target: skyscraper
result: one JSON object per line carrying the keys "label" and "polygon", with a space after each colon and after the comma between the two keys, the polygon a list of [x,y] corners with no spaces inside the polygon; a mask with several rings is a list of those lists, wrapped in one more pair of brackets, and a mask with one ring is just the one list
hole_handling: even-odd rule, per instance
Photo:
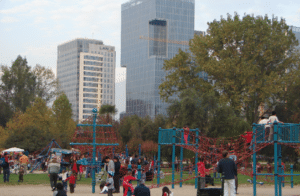
{"label": "skyscraper", "polygon": [[121,66],[127,67],[126,96],[126,109],[127,115],[136,114],[143,117],[148,115],[153,118],[158,114],[166,114],[166,109],[168,105],[160,99],[159,90],[159,86],[165,78],[165,73],[162,68],[164,61],[175,56],[180,48],[184,51],[188,49],[188,45],[180,44],[188,41],[194,37],[194,20],[195,0],[132,0],[122,5],[121,19],[122,23],[121,30]]}
{"label": "skyscraper", "polygon": [[102,104],[106,104],[115,105],[115,60],[116,54],[114,46],[105,46],[102,41],[87,39],[75,39],[58,46],[57,73],[57,77],[60,84],[61,88],[67,96],[72,106],[74,120],[78,120],[80,121],[89,117],[92,112],[92,108],[100,108]]}
{"label": "skyscraper", "polygon": [[299,46],[296,48],[300,49],[300,27],[290,26],[290,28],[295,35],[295,36],[299,43]]}

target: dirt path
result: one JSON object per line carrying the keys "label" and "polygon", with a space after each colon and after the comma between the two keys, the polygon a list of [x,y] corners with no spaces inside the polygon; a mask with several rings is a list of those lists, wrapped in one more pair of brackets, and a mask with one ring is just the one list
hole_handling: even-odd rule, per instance
{"label": "dirt path", "polygon": [[[10,186],[0,185],[0,195],[3,196],[52,196],[53,192],[50,190],[50,186],[42,185],[20,185]],[[175,196],[196,196],[197,190],[192,186],[187,185],[180,188],[177,184],[173,190]],[[86,196],[99,195],[99,187],[96,187],[96,194],[91,194],[92,188],[90,185],[78,185],[75,192],[72,196],[82,195]],[[257,196],[274,196],[274,186],[262,185],[264,186],[257,186]],[[237,196],[251,196],[253,190],[252,186],[246,185],[248,186],[244,185],[239,188]],[[289,187],[284,187],[282,196],[291,196],[300,194],[300,187],[297,186],[292,189]],[[151,189],[151,196],[158,196],[162,195],[161,188]],[[114,196],[121,196],[124,194],[120,193],[118,194],[114,194]],[[68,191],[68,195],[72,195],[69,193]],[[100,195],[106,195],[105,193]]]}

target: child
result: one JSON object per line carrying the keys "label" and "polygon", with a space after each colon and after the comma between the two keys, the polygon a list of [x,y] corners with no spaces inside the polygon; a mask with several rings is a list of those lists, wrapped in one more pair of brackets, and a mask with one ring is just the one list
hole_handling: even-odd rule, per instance
{"label": "child", "polygon": [[100,194],[104,194],[108,193],[108,186],[107,188],[106,183],[102,182],[100,185],[100,190],[102,190],[100,193]]}
{"label": "child", "polygon": [[108,196],[112,196],[113,195],[112,192],[113,194],[114,184],[114,179],[113,181],[114,172],[110,171],[108,171],[108,179],[106,181],[105,187],[106,185],[108,188]]}
{"label": "child", "polygon": [[183,127],[184,133],[184,139],[186,144],[188,144],[188,138],[190,130],[188,126],[186,125],[187,126]]}
{"label": "child", "polygon": [[127,196],[128,189],[130,188],[130,189],[133,194],[134,188],[130,182],[132,180],[137,180],[136,178],[132,176],[132,173],[131,168],[128,168],[128,172],[126,176],[124,176],[123,185],[124,190],[125,188],[123,196]]}
{"label": "child", "polygon": [[74,191],[76,180],[76,174],[74,173],[72,173],[70,177],[66,178],[65,181],[66,183],[69,179],[70,180],[69,185],[70,189],[70,193],[74,193]]}
{"label": "child", "polygon": [[62,177],[62,183],[64,191],[67,192],[67,183],[66,179],[68,178],[68,171],[67,173],[65,169],[61,172],[63,173],[58,175],[61,177]]}
{"label": "child", "polygon": [[58,189],[53,192],[53,196],[67,196],[65,191],[63,189],[63,184],[59,183],[57,183],[56,188]]}
{"label": "child", "polygon": [[163,187],[162,192],[162,196],[173,196],[173,193],[170,191],[168,187]]}
{"label": "child", "polygon": [[19,171],[19,178],[18,182],[23,182],[23,176],[25,172],[24,168],[22,165]]}

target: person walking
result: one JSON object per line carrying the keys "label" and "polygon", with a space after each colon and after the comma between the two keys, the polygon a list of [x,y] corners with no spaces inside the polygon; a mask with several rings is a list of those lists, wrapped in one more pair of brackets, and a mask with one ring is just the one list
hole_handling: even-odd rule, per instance
{"label": "person walking", "polygon": [[150,190],[149,188],[145,186],[145,181],[146,180],[143,179],[139,180],[140,184],[134,189],[134,194],[132,195],[137,196],[150,196]]}
{"label": "person walking", "polygon": [[224,182],[224,196],[236,196],[235,187],[235,176],[237,176],[237,167],[234,161],[228,157],[228,150],[227,152],[226,150],[222,152],[223,159],[220,160],[218,164],[218,169],[217,169],[219,173],[224,173],[225,177]]}
{"label": "person walking", "polygon": [[121,164],[118,157],[115,156],[114,158],[114,162],[115,172],[113,177],[114,183],[115,192],[113,193],[119,193],[120,191],[120,170]]}
{"label": "person walking", "polygon": [[56,189],[57,183],[58,174],[60,170],[60,166],[59,162],[58,164],[56,159],[53,159],[49,165],[48,166],[48,175],[50,178],[50,184],[53,192]]}

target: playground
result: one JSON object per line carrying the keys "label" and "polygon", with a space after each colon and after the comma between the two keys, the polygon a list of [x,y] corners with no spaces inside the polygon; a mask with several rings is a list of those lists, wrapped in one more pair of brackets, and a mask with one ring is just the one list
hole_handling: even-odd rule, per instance
{"label": "playground", "polygon": [[[161,195],[162,187],[168,186],[175,195],[204,195],[199,193],[200,189],[203,191],[210,189],[219,190],[222,196],[222,178],[216,171],[217,162],[222,158],[221,155],[222,151],[227,150],[230,152],[230,157],[235,161],[238,166],[238,174],[239,182],[238,191],[239,195],[273,195],[277,196],[286,195],[298,195],[300,191],[298,186],[299,182],[299,172],[294,172],[292,165],[282,166],[282,158],[281,149],[283,145],[298,149],[299,139],[299,124],[288,124],[274,123],[273,133],[275,138],[269,139],[271,134],[267,132],[264,125],[253,124],[253,130],[250,137],[251,143],[247,144],[244,136],[239,136],[228,138],[210,138],[205,136],[197,129],[181,128],[159,129],[158,138],[158,149],[157,156],[149,157],[149,160],[142,163],[138,163],[141,159],[141,145],[137,146],[139,154],[135,156],[136,162],[129,162],[129,156],[127,146],[125,151],[119,149],[116,136],[111,125],[102,122],[97,119],[97,110],[93,110],[94,114],[93,119],[78,125],[73,139],[70,145],[77,149],[82,153],[87,153],[90,157],[77,159],[77,164],[82,164],[89,168],[89,174],[92,179],[86,178],[77,182],[75,194],[92,195],[100,193],[99,184],[99,172],[102,170],[103,162],[102,158],[106,156],[113,157],[116,155],[122,157],[122,163],[123,169],[127,170],[129,164],[135,173],[134,176],[138,179],[145,178],[147,186],[151,189],[151,195]],[[49,195],[49,180],[46,174],[28,174],[25,178],[24,185],[15,182],[16,175],[11,175],[10,183],[6,184],[0,183],[1,191],[2,195],[41,195]],[[270,145],[274,150],[273,164],[274,170],[270,172],[262,170],[259,164],[265,164],[262,160],[258,161],[258,152]],[[197,167],[199,157],[205,160],[206,169],[210,168],[213,170],[200,177],[200,172]],[[169,155],[172,161],[166,161],[166,157],[161,157],[161,151],[163,146],[167,146],[172,151]],[[183,156],[184,148],[195,154],[194,159],[188,160],[183,160]],[[203,180],[211,179],[212,181],[204,183],[207,186],[203,187]],[[133,181],[132,183],[136,188],[137,182]],[[122,195],[122,192],[113,195]],[[56,149],[61,153],[62,149]],[[176,150],[180,151],[176,156]],[[6,186],[8,185],[19,185],[17,186]],[[75,153],[72,159],[76,157]]]}

